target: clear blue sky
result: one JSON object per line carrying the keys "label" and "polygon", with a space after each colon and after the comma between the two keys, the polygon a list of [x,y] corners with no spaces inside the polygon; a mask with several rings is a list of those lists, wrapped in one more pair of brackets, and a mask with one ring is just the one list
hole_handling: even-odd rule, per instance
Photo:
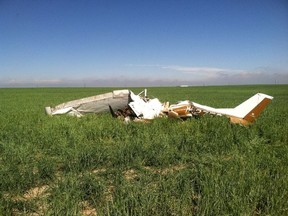
{"label": "clear blue sky", "polygon": [[121,1],[97,0],[93,1],[53,0],[40,1],[32,0],[0,0],[0,87],[39,86],[139,86],[187,84],[198,85],[277,83],[288,83],[288,0],[219,0],[187,1],[183,0],[141,1]]}

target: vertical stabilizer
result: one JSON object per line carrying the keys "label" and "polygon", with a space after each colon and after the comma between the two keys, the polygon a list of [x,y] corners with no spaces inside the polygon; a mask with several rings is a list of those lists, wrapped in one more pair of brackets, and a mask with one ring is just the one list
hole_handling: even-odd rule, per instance
{"label": "vertical stabilizer", "polygon": [[247,125],[254,122],[255,120],[269,103],[273,98],[273,97],[262,93],[258,93],[253,96],[239,105],[233,109],[233,113],[230,117],[231,122],[236,123],[240,123],[246,125]]}

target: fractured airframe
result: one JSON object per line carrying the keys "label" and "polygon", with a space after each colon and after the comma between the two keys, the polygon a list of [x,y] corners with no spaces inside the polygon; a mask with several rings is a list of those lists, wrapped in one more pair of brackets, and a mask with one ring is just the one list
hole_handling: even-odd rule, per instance
{"label": "fractured airframe", "polygon": [[158,98],[151,99],[147,97],[147,89],[144,90],[138,94],[134,94],[130,89],[125,89],[123,90],[117,90],[107,93],[89,97],[66,102],[53,107],[45,107],[45,111],[49,115],[66,114],[80,117],[89,113],[95,113],[110,112],[113,117],[122,119],[126,122],[133,121],[148,121],[158,117],[162,117],[177,118],[183,120],[194,117],[197,118],[206,114],[224,116],[228,117],[231,123],[241,124],[246,126],[254,122],[255,120],[274,97],[261,93],[257,93],[239,105],[233,108],[215,108],[204,105],[188,100],[181,101],[175,104],[171,104],[168,102],[161,103]]}

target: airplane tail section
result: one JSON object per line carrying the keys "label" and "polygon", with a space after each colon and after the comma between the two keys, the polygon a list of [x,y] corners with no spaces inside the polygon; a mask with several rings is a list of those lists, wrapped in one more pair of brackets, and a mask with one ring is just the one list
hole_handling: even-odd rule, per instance
{"label": "airplane tail section", "polygon": [[235,116],[231,116],[230,118],[231,122],[240,121],[239,123],[246,125],[254,122],[255,120],[270,102],[273,98],[273,97],[262,93],[258,93],[253,96],[236,107],[234,108]]}
{"label": "airplane tail section", "polygon": [[221,108],[219,109],[201,105],[199,104],[193,103],[194,106],[202,112],[204,113],[208,113],[218,115],[224,115],[228,117],[232,123],[236,123],[244,125],[248,125],[254,122],[255,120],[273,98],[274,97],[261,93],[257,93],[239,105],[234,108]]}

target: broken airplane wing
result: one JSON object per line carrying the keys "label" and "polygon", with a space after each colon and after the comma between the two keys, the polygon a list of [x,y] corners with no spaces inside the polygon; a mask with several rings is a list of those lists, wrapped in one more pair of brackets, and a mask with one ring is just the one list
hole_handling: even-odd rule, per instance
{"label": "broken airplane wing", "polygon": [[119,109],[123,109],[129,103],[130,99],[130,91],[126,89],[124,90],[116,90],[111,92],[89,97],[71,101],[64,103],[60,104],[53,108],[49,107],[45,108],[46,113],[50,115],[63,114],[67,114],[77,116],[81,116],[88,113],[95,113],[108,112],[109,110],[109,105],[114,108]]}

